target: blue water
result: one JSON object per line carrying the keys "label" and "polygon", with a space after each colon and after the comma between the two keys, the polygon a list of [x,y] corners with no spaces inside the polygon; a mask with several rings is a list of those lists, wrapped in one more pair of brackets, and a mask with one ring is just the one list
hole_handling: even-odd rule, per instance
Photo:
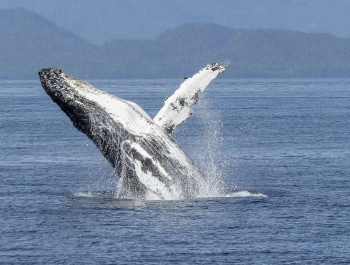
{"label": "blue water", "polygon": [[[175,137],[183,148],[204,171],[217,171],[217,177],[224,181],[227,196],[179,201],[136,201],[115,199],[114,195],[117,179],[109,165],[91,142],[74,128],[69,120],[44,92],[37,81],[0,81],[0,264],[350,264],[350,80],[226,80],[218,79],[206,92],[193,117],[178,128]],[[182,80],[118,80],[114,81],[90,81],[96,86],[126,99],[136,102],[153,116]],[[259,193],[267,196],[253,197]]]}

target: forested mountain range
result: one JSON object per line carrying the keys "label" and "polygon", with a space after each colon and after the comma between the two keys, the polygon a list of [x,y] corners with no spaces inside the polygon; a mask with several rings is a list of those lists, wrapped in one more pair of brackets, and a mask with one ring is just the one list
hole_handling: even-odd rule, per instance
{"label": "forested mountain range", "polygon": [[177,78],[187,76],[195,72],[201,67],[208,63],[217,61],[229,64],[224,77],[350,77],[350,39],[336,37],[328,34],[304,33],[295,31],[272,29],[237,29],[213,24],[199,23],[184,24],[163,32],[154,40],[114,40],[101,45],[95,45],[63,29],[44,17],[33,12],[22,9],[0,11],[0,79],[36,79],[38,71],[44,67],[58,66],[68,73],[83,78]]}

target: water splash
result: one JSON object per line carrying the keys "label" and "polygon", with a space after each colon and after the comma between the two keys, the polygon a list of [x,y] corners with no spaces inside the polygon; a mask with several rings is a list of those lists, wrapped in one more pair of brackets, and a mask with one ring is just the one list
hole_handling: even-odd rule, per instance
{"label": "water splash", "polygon": [[198,197],[216,197],[224,195],[225,185],[223,172],[227,164],[225,153],[221,150],[223,150],[224,139],[222,135],[222,131],[223,125],[220,113],[214,110],[211,106],[210,100],[205,97],[201,99],[201,100],[198,106],[199,110],[197,111],[198,115],[196,115],[200,128],[199,130],[200,134],[198,139],[198,143],[195,150],[192,155],[201,171],[203,174],[203,179],[200,184],[200,188]]}

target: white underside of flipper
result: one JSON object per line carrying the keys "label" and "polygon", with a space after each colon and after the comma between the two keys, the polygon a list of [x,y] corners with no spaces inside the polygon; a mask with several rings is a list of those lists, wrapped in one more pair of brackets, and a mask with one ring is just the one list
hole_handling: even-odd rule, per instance
{"label": "white underside of flipper", "polygon": [[175,127],[183,122],[191,116],[192,112],[191,107],[196,104],[199,98],[200,93],[204,91],[211,82],[220,74],[225,71],[226,67],[217,63],[213,63],[208,65],[202,69],[196,74],[192,77],[187,79],[181,84],[180,88],[175,91],[175,93],[166,100],[164,105],[155,117],[153,121],[162,128],[169,133],[173,131]]}

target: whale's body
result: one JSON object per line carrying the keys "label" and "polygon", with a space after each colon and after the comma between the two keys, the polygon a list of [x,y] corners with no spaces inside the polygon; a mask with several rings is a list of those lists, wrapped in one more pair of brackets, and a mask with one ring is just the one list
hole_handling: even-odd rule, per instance
{"label": "whale's body", "polygon": [[[198,192],[201,175],[196,167],[171,136],[171,131],[180,123],[187,119],[191,115],[190,106],[197,102],[198,96],[217,75],[225,70],[223,66],[214,63],[201,70],[201,82],[196,82],[196,74],[192,81],[187,79],[177,92],[182,89],[186,92],[170,97],[153,121],[143,109],[136,104],[99,90],[88,84],[70,77],[57,68],[42,69],[39,74],[42,85],[47,93],[71,119],[75,127],[89,137],[115,169],[120,178],[119,196],[126,198],[150,198],[162,199],[185,198],[196,196]],[[187,86],[183,87],[187,82]]]}

